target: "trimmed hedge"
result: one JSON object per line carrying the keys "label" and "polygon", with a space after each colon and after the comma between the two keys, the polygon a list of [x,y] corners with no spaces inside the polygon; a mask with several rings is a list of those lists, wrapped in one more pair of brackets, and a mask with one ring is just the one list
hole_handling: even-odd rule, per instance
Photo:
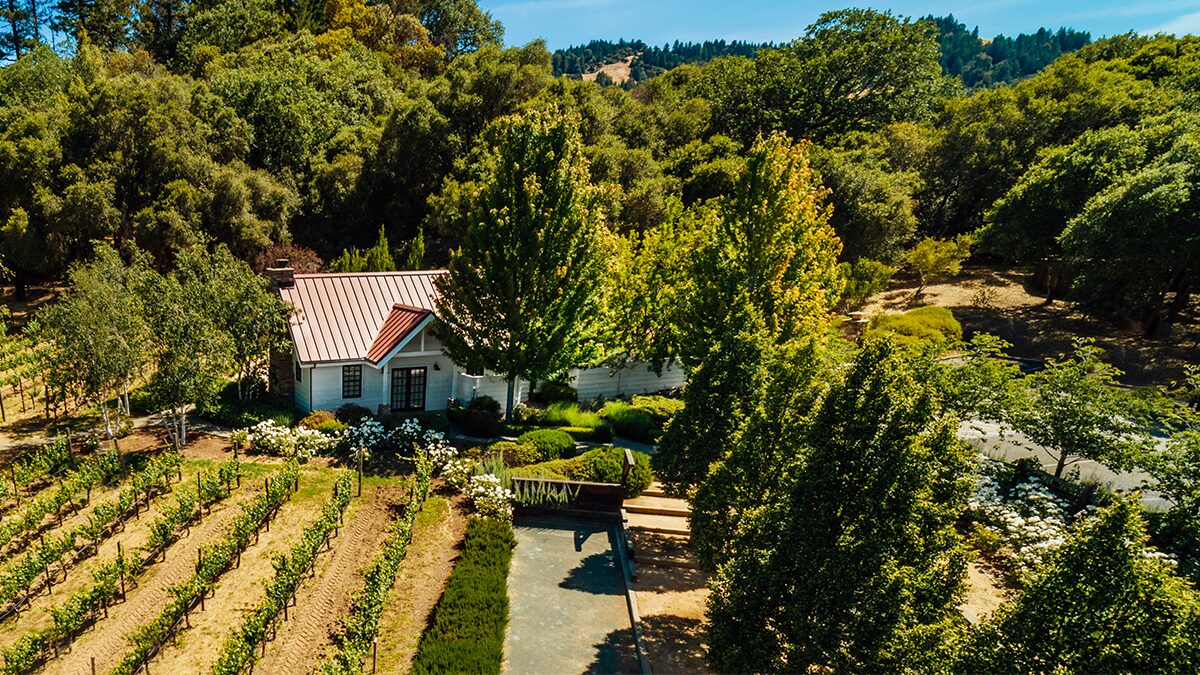
{"label": "trimmed hedge", "polygon": [[507,523],[489,519],[472,518],[468,525],[462,554],[449,579],[443,595],[436,608],[432,625],[422,637],[412,671],[417,674],[458,672],[477,673],[499,673],[503,658],[504,642],[509,615],[507,581],[512,555],[516,542],[511,526]]}
{"label": "trimmed hedge", "polygon": [[538,448],[531,444],[523,442],[500,441],[487,446],[487,453],[493,456],[498,455],[503,458],[505,466],[514,467],[529,465],[542,461],[544,457]]}
{"label": "trimmed hedge", "polygon": [[559,459],[572,455],[575,449],[575,440],[570,434],[558,429],[539,429],[524,433],[518,438],[518,442],[532,445],[537,448],[540,454],[540,461]]}
{"label": "trimmed hedge", "polygon": [[679,399],[653,395],[636,395],[631,398],[632,407],[648,412],[654,420],[661,429],[676,415],[684,409],[684,402]]}
{"label": "trimmed hedge", "polygon": [[[624,463],[624,449],[611,447],[593,449],[574,458],[555,460],[513,469],[509,474],[514,477],[543,478],[592,482],[621,483]],[[630,472],[626,493],[626,498],[635,498],[653,482],[653,475],[650,467],[649,456],[644,453],[633,451],[635,465]]]}

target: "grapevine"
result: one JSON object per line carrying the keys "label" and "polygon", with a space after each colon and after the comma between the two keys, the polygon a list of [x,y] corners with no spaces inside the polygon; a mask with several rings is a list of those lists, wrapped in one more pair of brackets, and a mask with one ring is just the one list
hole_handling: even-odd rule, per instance
{"label": "grapevine", "polygon": [[237,555],[249,545],[250,539],[290,497],[299,474],[299,464],[291,459],[269,482],[268,488],[251,502],[243,507],[243,511],[228,528],[223,539],[202,549],[192,578],[169,589],[174,597],[157,617],[134,632],[130,637],[132,648],[111,673],[115,675],[136,673],[170,635],[176,626],[199,600],[202,593],[208,593],[214,586],[215,581],[228,569]]}
{"label": "grapevine", "polygon": [[221,655],[212,672],[221,675],[235,675],[256,661],[256,646],[261,642],[270,626],[291,599],[301,581],[311,568],[317,555],[339,523],[343,513],[350,500],[352,488],[351,474],[343,473],[335,483],[332,500],[325,504],[319,518],[303,532],[299,541],[292,546],[290,554],[275,561],[276,576],[267,587],[265,598],[224,643]]}

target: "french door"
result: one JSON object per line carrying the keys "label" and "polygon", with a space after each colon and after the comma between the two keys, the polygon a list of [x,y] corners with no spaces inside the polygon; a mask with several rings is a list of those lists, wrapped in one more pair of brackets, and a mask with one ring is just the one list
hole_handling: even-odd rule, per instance
{"label": "french door", "polygon": [[418,367],[414,368],[392,368],[391,373],[391,395],[390,406],[392,411],[417,411],[425,409],[427,371],[427,367]]}

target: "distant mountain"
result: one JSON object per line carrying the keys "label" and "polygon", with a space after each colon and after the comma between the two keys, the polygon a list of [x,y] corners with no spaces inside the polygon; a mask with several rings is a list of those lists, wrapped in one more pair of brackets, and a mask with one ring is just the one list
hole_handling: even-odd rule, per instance
{"label": "distant mountain", "polygon": [[622,39],[616,42],[604,40],[594,40],[585,45],[574,46],[555,51],[552,58],[554,74],[581,77],[588,75],[594,76],[603,66],[620,62],[635,57],[629,62],[630,82],[643,81],[685,63],[700,63],[724,56],[752,56],[765,47],[774,46],[768,43],[717,40],[698,43],[677,41],[661,46],[649,46],[641,40],[629,41]]}
{"label": "distant mountain", "polygon": [[1053,31],[1043,28],[1032,34],[1020,34],[1013,39],[1000,35],[990,41],[979,38],[978,28],[968,31],[967,26],[951,16],[925,18],[938,24],[941,53],[941,64],[946,74],[958,76],[969,89],[1014,81],[1034,74],[1063,54],[1080,49],[1091,41],[1090,33],[1064,28]]}
{"label": "distant mountain", "polygon": [[[1077,50],[1091,41],[1090,33],[1064,28],[1053,31],[1043,28],[1032,34],[1020,34],[1013,39],[1001,35],[990,41],[979,37],[978,28],[971,30],[951,15],[946,17],[924,17],[938,26],[942,68],[947,74],[960,77],[968,88],[983,87],[1014,81],[1038,72],[1062,54]],[[699,43],[677,41],[661,46],[649,46],[642,41],[621,39],[617,41],[594,40],[585,45],[573,46],[555,51],[552,57],[554,74],[597,80],[605,84],[636,84],[685,63],[701,63],[723,56],[754,56],[760,49],[776,47],[771,43],[716,40]],[[619,65],[619,73],[623,75],[628,62],[628,77],[615,76],[614,64]]]}

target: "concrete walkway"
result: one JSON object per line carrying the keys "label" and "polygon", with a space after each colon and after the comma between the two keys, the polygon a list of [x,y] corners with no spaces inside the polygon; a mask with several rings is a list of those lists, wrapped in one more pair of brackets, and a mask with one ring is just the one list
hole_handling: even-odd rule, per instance
{"label": "concrete walkway", "polygon": [[630,673],[638,671],[623,577],[617,562],[616,535],[611,527],[600,524],[568,523],[550,520],[538,520],[517,524],[514,528],[518,544],[515,550],[508,583],[511,610],[506,642],[505,672],[519,674],[550,673],[568,675],[583,673]]}
{"label": "concrete walkway", "polygon": [[[1039,462],[1044,471],[1053,473],[1058,458],[1055,454],[1036,444],[1023,434],[995,422],[976,420],[968,420],[961,422],[958,435],[988,457],[1011,463],[1022,458],[1032,458]],[[1095,481],[1111,491],[1126,493],[1141,490],[1143,508],[1152,511],[1163,511],[1170,508],[1171,503],[1155,491],[1145,487],[1153,484],[1153,479],[1142,471],[1115,471],[1098,462],[1071,456],[1067,468],[1068,472],[1078,468],[1080,481]]]}

